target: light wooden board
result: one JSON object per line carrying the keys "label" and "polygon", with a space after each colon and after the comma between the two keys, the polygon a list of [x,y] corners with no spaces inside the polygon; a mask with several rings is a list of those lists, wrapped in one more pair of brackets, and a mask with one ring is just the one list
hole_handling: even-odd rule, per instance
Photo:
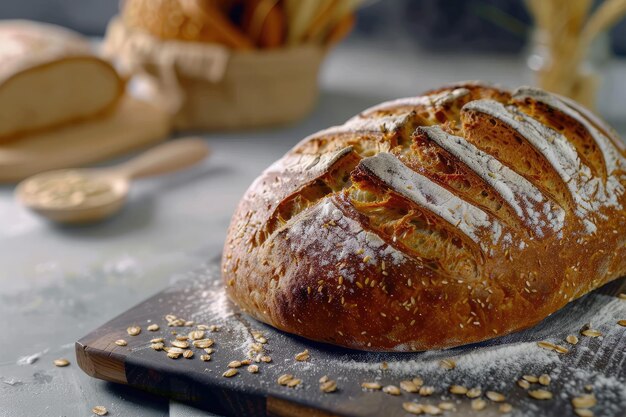
{"label": "light wooden board", "polygon": [[[407,401],[435,404],[445,401],[453,402],[457,411],[444,413],[450,416],[499,416],[498,405],[489,401],[486,409],[477,413],[471,409],[471,399],[448,393],[449,385],[455,384],[502,392],[514,409],[513,416],[573,416],[571,397],[585,392],[584,385],[591,384],[600,404],[593,409],[595,416],[623,417],[626,413],[626,328],[616,325],[617,318],[626,318],[626,302],[616,295],[626,290],[626,279],[617,280],[574,302],[531,329],[482,343],[449,350],[417,353],[372,353],[348,350],[313,342],[278,331],[247,316],[229,301],[223,291],[217,263],[192,273],[179,282],[93,331],[76,344],[77,361],[85,372],[97,378],[133,386],[179,400],[188,401],[222,415],[249,416],[295,416],[406,417],[401,404]],[[184,335],[190,331],[189,327],[167,327],[164,316],[171,313],[200,324],[215,324],[222,327],[219,331],[207,335],[215,341],[211,362],[203,362],[198,358],[203,352],[196,348],[192,359],[168,359],[164,353],[150,349],[150,339],[158,337],[173,340],[172,330]],[[230,361],[244,359],[252,342],[252,330],[261,330],[269,341],[264,347],[272,359],[272,363],[259,363],[259,374],[249,374],[243,366],[233,379],[221,376]],[[363,381],[379,381],[382,385],[393,384],[419,376],[436,391],[430,397],[404,392],[399,396],[361,390]],[[532,399],[515,382],[525,374],[539,375],[549,373],[553,380],[548,388],[534,384],[534,389],[545,388],[554,393],[553,400],[541,401]],[[585,323],[590,323],[604,334],[602,338],[581,337],[577,346],[568,345],[564,340],[568,334],[577,334]],[[320,393],[318,379],[325,374],[337,381],[338,391],[331,394]],[[304,382],[296,389],[279,386],[275,380],[284,373],[292,374]],[[537,342],[543,339],[569,348],[569,353],[561,355],[538,347]],[[295,362],[294,354],[309,349],[311,357],[308,362]],[[457,365],[453,370],[443,369],[438,363],[445,358],[453,359]],[[144,330],[137,336],[129,336],[125,330],[134,323]],[[158,323],[161,329],[155,332],[146,331],[149,323]],[[116,339],[125,339],[129,345],[123,347],[113,344]]]}
{"label": "light wooden board", "polygon": [[170,119],[164,109],[126,95],[114,111],[104,117],[74,124],[47,132],[29,135],[4,143],[0,143],[0,182],[15,182],[34,174],[48,170],[83,166],[115,156],[159,142],[166,138],[170,130]]}

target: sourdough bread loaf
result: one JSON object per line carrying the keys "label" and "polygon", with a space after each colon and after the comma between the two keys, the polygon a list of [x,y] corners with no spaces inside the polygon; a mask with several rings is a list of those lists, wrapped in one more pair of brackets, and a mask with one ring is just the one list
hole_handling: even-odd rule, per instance
{"label": "sourdough bread loaf", "polygon": [[26,21],[2,21],[0,25],[0,141],[15,137],[29,132],[43,130],[76,121],[92,117],[113,108],[124,91],[124,84],[113,67],[107,62],[93,55],[89,43],[77,34],[56,26]]}
{"label": "sourdough bread loaf", "polygon": [[357,349],[388,351],[416,351],[457,346],[489,339],[532,326],[573,300],[626,273],[625,147],[616,133],[588,111],[571,101],[534,88],[520,88],[513,92],[480,83],[462,83],[429,92],[425,95],[388,102],[366,110],[342,125],[310,135],[269,168],[250,186],[234,215],[223,253],[223,277],[229,296],[250,315],[280,329],[311,339]]}

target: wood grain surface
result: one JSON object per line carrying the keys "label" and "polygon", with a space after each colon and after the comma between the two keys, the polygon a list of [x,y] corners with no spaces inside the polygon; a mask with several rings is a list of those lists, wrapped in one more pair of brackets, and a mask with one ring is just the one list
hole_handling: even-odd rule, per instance
{"label": "wood grain surface", "polygon": [[166,139],[170,130],[170,118],[164,109],[134,98],[127,96],[122,98],[116,109],[103,117],[87,120],[60,128],[25,136],[0,144],[0,183],[15,182],[34,174],[48,170],[77,167],[99,161],[157,143]]}
{"label": "wood grain surface", "polygon": [[[110,321],[75,343],[78,363],[85,372],[97,378],[130,385],[144,390],[187,402],[223,415],[270,416],[408,416],[401,404],[409,401],[436,405],[443,401],[453,402],[455,411],[446,411],[443,415],[478,416],[501,415],[497,404],[487,399],[484,393],[489,390],[500,392],[513,407],[513,416],[574,416],[571,399],[591,388],[599,402],[592,410],[596,416],[623,417],[626,413],[626,328],[619,326],[616,320],[626,318],[626,301],[617,296],[626,290],[626,279],[619,279],[574,302],[533,328],[484,343],[449,350],[417,353],[372,353],[349,350],[312,342],[280,332],[241,313],[226,297],[222,289],[218,265],[212,264],[184,276],[169,288]],[[201,349],[195,349],[193,359],[169,359],[165,353],[150,349],[150,338],[164,337],[167,345],[175,336],[172,331],[186,335],[192,327],[168,327],[165,317],[169,313],[198,324],[217,325],[220,330],[206,335],[215,341],[212,359],[207,362],[200,361]],[[245,359],[257,329],[266,337],[265,353],[273,358],[270,363],[258,363],[259,373],[251,374],[242,366],[236,376],[229,378],[221,376],[230,361]],[[435,391],[429,396],[405,392],[398,396],[363,390],[360,384],[365,381],[376,381],[385,386],[418,376]],[[538,375],[548,373],[553,381],[546,387],[534,383],[531,389],[543,388],[552,392],[555,398],[542,401],[533,399],[515,382],[524,375]],[[488,405],[481,411],[473,411],[470,398],[448,393],[451,384],[480,388]],[[338,389],[335,393],[321,393],[318,381],[324,374],[337,381]],[[281,387],[276,381],[279,376],[287,373],[303,380],[296,388]],[[561,354],[538,347],[539,340],[567,347],[569,353]],[[579,330],[587,324],[601,332],[601,337],[591,338],[580,335]],[[310,360],[302,362],[296,361],[293,355],[309,349]],[[130,337],[125,330],[132,325],[142,326],[142,333]],[[454,360],[456,367],[448,371],[439,364],[442,359]],[[566,343],[564,338],[575,333],[581,341],[575,345]],[[129,345],[121,347],[113,344],[116,339],[125,339]],[[161,327],[157,332],[148,331],[147,326],[154,323]]]}

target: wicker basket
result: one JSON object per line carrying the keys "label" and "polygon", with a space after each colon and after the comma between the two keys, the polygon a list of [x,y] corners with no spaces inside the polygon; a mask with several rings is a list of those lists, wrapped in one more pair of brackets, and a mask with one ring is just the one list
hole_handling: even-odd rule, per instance
{"label": "wicker basket", "polygon": [[113,19],[108,27],[104,45],[104,53],[117,62],[122,72],[138,76],[151,83],[156,98],[163,101],[172,114],[174,127],[179,130],[203,130],[247,128],[285,123],[302,118],[312,109],[318,94],[318,72],[325,53],[324,49],[318,46],[308,46],[262,51],[234,51],[217,44],[158,39],[144,32],[127,28],[119,19]]}

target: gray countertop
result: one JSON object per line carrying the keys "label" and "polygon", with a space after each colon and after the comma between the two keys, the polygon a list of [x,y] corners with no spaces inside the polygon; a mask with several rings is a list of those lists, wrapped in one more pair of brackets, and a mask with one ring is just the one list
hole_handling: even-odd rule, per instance
{"label": "gray countertop", "polygon": [[[39,219],[16,204],[10,186],[0,186],[0,316],[6,319],[0,336],[0,417],[89,416],[94,405],[104,405],[112,416],[190,415],[188,411],[170,412],[170,402],[125,387],[89,378],[76,365],[73,350],[75,341],[103,323],[165,287],[180,274],[218,256],[232,212],[240,197],[254,177],[303,137],[319,129],[342,122],[359,111],[382,100],[412,95],[446,82],[467,79],[485,79],[512,87],[529,81],[521,58],[485,56],[428,56],[411,49],[402,51],[359,45],[342,47],[330,55],[321,75],[321,95],[316,110],[307,118],[294,125],[269,130],[205,134],[206,141],[213,148],[213,155],[201,165],[184,172],[140,181],[134,185],[129,203],[120,214],[104,223],[87,227],[57,227]],[[624,86],[623,79],[616,83],[614,78],[626,74],[624,62],[615,64],[606,77],[612,84]],[[623,112],[626,95],[613,93],[604,103],[611,111],[617,105],[606,102],[613,100]],[[61,356],[73,362],[66,368],[55,368],[51,362]]]}

